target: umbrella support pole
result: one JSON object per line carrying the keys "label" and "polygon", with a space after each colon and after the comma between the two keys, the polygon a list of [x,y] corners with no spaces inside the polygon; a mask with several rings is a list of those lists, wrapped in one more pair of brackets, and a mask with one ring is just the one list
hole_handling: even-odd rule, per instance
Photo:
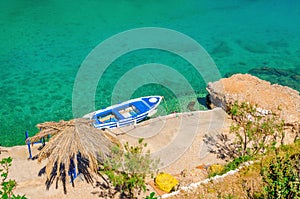
{"label": "umbrella support pole", "polygon": [[32,159],[32,154],[30,144],[30,142],[28,138],[29,138],[28,133],[28,131],[25,131],[26,143],[28,147],[29,157],[29,159]]}
{"label": "umbrella support pole", "polygon": [[71,183],[79,176],[80,172],[77,173],[76,170],[77,172],[77,164],[76,166],[73,159],[70,159],[71,168],[68,174],[71,178],[70,184]]}

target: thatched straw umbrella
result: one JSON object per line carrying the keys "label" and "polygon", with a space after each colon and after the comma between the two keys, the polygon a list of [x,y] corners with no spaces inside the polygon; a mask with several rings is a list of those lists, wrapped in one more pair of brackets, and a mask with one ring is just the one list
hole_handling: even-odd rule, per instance
{"label": "thatched straw umbrella", "polygon": [[[104,131],[94,128],[91,124],[89,120],[83,119],[74,119],[69,121],[49,122],[41,123],[36,126],[41,129],[39,133],[33,137],[29,138],[30,142],[32,143],[45,137],[51,135],[49,142],[45,146],[37,155],[38,161],[48,158],[48,162],[44,169],[42,169],[40,173],[47,173],[47,178],[46,185],[48,190],[56,178],[56,188],[60,179],[63,183],[64,190],[66,194],[66,180],[68,177],[67,173],[73,171],[83,174],[84,177],[88,183],[93,181],[92,178],[93,174],[97,173],[98,163],[103,161],[103,158],[106,158],[110,156],[110,151],[113,145],[121,145],[119,141]],[[73,183],[73,177],[71,174],[69,177]]]}

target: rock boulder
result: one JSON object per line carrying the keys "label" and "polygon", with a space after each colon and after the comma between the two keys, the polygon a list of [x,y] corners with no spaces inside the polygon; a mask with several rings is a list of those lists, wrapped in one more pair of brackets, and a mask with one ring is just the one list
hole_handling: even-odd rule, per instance
{"label": "rock boulder", "polygon": [[209,93],[208,99],[212,107],[222,107],[226,112],[229,105],[236,101],[243,102],[248,102],[254,105],[261,109],[270,111],[274,111],[278,110],[278,106],[281,110],[280,117],[284,120],[286,128],[296,134],[298,137],[300,133],[299,125],[300,121],[300,99],[299,92],[288,87],[275,84],[272,85],[271,83],[260,79],[254,76],[247,74],[236,74],[228,78],[224,78],[218,81],[214,82],[208,84],[207,89]]}

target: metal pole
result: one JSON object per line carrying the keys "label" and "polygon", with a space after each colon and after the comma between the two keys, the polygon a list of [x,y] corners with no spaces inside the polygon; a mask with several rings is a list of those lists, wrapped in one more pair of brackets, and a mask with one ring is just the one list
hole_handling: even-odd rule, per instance
{"label": "metal pole", "polygon": [[30,142],[28,138],[29,138],[28,133],[28,131],[25,131],[26,143],[28,147],[29,157],[29,159],[32,159],[32,155],[31,151]]}

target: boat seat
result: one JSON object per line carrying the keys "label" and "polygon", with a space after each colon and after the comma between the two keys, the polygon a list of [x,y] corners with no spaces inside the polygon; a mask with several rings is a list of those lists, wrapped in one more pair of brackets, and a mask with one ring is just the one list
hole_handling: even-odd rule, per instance
{"label": "boat seat", "polygon": [[112,115],[113,113],[116,117],[116,118],[120,120],[125,119],[123,116],[124,115],[122,115],[117,111],[119,110],[113,109],[112,110]]}

